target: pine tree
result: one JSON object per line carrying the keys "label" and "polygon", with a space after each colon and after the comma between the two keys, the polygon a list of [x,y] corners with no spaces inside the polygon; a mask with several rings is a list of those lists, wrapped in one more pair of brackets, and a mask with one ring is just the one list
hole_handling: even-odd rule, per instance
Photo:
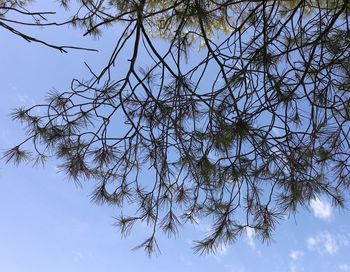
{"label": "pine tree", "polygon": [[[344,207],[350,187],[349,135],[350,107],[350,49],[349,1],[302,0],[298,1],[249,1],[169,0],[109,1],[79,1],[78,12],[65,22],[83,30],[84,35],[102,36],[106,26],[119,24],[123,30],[107,65],[98,75],[89,68],[92,76],[84,81],[73,80],[70,90],[50,94],[46,104],[17,109],[12,116],[26,125],[28,137],[20,144],[6,152],[4,158],[17,164],[27,160],[43,165],[49,157],[56,157],[62,162],[60,166],[70,178],[80,182],[90,179],[96,181],[96,189],[92,195],[93,201],[119,206],[122,214],[116,222],[124,235],[129,234],[135,223],[145,221],[150,228],[150,236],[138,246],[150,254],[158,250],[156,238],[160,230],[170,236],[178,234],[180,225],[196,222],[197,218],[206,217],[212,220],[212,231],[195,245],[195,250],[202,253],[213,252],[222,244],[229,244],[251,227],[261,239],[268,242],[277,223],[288,215],[296,214],[299,207],[308,207],[311,200],[321,196],[329,197],[336,206]],[[0,1],[0,26],[10,24],[7,13],[31,1]],[[126,59],[130,60],[127,71],[123,74],[114,67]],[[154,172],[154,180],[143,180],[143,172],[150,169]],[[135,211],[129,215],[123,214],[124,206],[131,203]],[[116,119],[124,119],[124,129],[115,131]],[[61,3],[66,7],[75,6],[67,0]]]}

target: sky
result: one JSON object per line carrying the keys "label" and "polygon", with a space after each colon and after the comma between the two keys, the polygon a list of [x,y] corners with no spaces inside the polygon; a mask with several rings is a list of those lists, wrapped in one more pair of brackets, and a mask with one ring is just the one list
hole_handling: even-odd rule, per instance
{"label": "sky", "polygon": [[[300,210],[296,216],[288,219],[277,226],[273,239],[269,244],[263,244],[256,239],[253,231],[248,231],[246,236],[229,246],[221,248],[217,254],[204,256],[193,253],[192,241],[204,235],[209,226],[201,220],[196,227],[185,225],[176,239],[169,239],[165,236],[159,236],[160,255],[148,258],[142,250],[136,251],[131,249],[140,243],[144,237],[145,227],[138,225],[127,239],[122,239],[118,229],[113,226],[115,216],[119,215],[120,211],[113,207],[96,205],[90,201],[90,194],[93,188],[93,183],[85,183],[82,187],[78,187],[57,170],[56,161],[49,161],[45,168],[33,167],[25,164],[18,167],[7,165],[0,161],[0,271],[9,272],[84,272],[105,271],[142,272],[202,271],[242,272],[257,271],[265,272],[330,271],[350,272],[350,212],[333,208],[327,199],[317,199],[311,202],[310,210]],[[27,107],[43,101],[48,91],[55,89],[64,90],[69,88],[71,77],[82,78],[88,74],[83,62],[85,61],[97,68],[106,62],[116,36],[110,35],[104,36],[101,40],[79,39],[79,32],[69,29],[62,30],[53,28],[47,31],[38,28],[30,32],[56,43],[82,43],[86,46],[100,49],[100,53],[90,53],[79,51],[72,51],[68,54],[63,54],[40,45],[31,44],[0,29],[0,150],[2,151],[19,143],[24,137],[24,132],[19,123],[12,121],[10,116],[11,110],[19,106]]]}

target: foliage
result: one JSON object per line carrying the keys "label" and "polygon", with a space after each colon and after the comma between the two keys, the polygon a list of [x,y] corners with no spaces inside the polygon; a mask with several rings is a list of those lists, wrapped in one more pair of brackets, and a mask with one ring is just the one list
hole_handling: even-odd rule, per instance
{"label": "foliage", "polygon": [[[39,43],[44,45],[58,50],[62,52],[67,53],[69,49],[76,49],[92,51],[96,51],[96,50],[87,48],[72,46],[60,45],[55,45],[43,40],[32,36],[27,34],[18,28],[18,26],[32,26],[36,27],[53,26],[62,26],[70,24],[76,24],[78,18],[74,17],[64,22],[56,23],[58,22],[50,22],[48,17],[54,15],[56,12],[38,11],[33,12],[28,9],[28,6],[34,2],[33,0],[0,0],[0,29],[4,29],[22,38],[28,42]],[[68,8],[68,2],[65,0],[60,0],[61,6]]]}
{"label": "foliage", "polygon": [[[73,80],[71,90],[60,93],[52,93],[46,103],[15,111],[12,117],[26,125],[28,136],[23,142],[6,153],[4,157],[17,163],[30,159],[43,164],[50,155],[62,161],[61,167],[69,177],[79,182],[89,179],[95,180],[97,185],[92,197],[94,201],[118,206],[123,211],[130,211],[130,216],[122,215],[116,222],[124,235],[129,234],[136,222],[146,222],[150,229],[150,236],[137,248],[144,248],[148,254],[158,250],[156,235],[160,229],[170,236],[177,234],[181,225],[203,217],[212,219],[212,231],[202,240],[195,242],[195,250],[202,253],[214,252],[222,244],[229,244],[251,227],[262,240],[269,240],[277,223],[287,215],[295,214],[300,206],[308,207],[311,200],[322,195],[330,197],[335,205],[343,207],[350,188],[349,140],[350,102],[349,90],[350,54],[349,1],[302,0],[298,1],[236,1],[184,0],[98,1],[87,0],[78,2],[79,10],[67,23],[82,29],[86,35],[101,36],[104,27],[118,24],[124,28],[106,67],[99,73],[94,73],[90,67],[91,78],[84,81]],[[114,67],[128,59],[128,67],[125,71]],[[144,171],[152,171],[154,180],[143,178]],[[31,153],[25,151],[26,144],[35,148]],[[73,4],[68,1],[61,1],[66,8]],[[7,1],[0,4],[0,10],[6,8]],[[12,1],[21,7],[24,2]]]}

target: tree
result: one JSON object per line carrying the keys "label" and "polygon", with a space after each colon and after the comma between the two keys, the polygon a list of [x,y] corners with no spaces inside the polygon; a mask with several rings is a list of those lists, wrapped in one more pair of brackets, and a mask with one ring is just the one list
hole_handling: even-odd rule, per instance
{"label": "tree", "polygon": [[[39,11],[31,11],[26,7],[34,1],[30,0],[0,0],[0,28],[4,29],[22,38],[28,42],[40,43],[51,48],[57,49],[63,53],[67,53],[69,49],[76,49],[92,51],[96,51],[97,50],[86,48],[73,46],[61,45],[55,45],[27,34],[14,26],[33,26],[37,27],[58,26],[62,26],[70,24],[76,24],[79,19],[77,16],[77,14],[70,19],[64,22],[56,23],[58,22],[50,22],[47,17],[51,16],[55,14],[55,12]],[[68,8],[68,2],[65,0],[60,1],[62,7]]]}
{"label": "tree", "polygon": [[[212,220],[212,230],[205,238],[195,242],[194,250],[203,253],[214,252],[219,245],[231,243],[249,227],[263,240],[268,241],[277,223],[287,215],[295,214],[300,206],[308,207],[311,200],[323,196],[331,197],[333,204],[343,208],[350,188],[349,140],[350,102],[349,90],[350,54],[349,1],[342,0],[258,1],[165,0],[111,1],[86,0],[78,2],[77,13],[66,22],[84,30],[85,35],[101,35],[105,26],[122,25],[123,30],[105,68],[96,74],[89,65],[90,78],[84,81],[73,79],[70,90],[59,93],[51,93],[46,103],[27,108],[19,108],[13,114],[13,119],[21,121],[27,127],[27,137],[22,143],[5,152],[4,158],[17,164],[26,160],[33,160],[35,164],[44,164],[49,156],[58,158],[67,176],[78,182],[91,179],[96,181],[96,189],[92,195],[92,201],[119,206],[122,212],[126,204],[135,211],[129,215],[121,215],[116,223],[126,236],[137,222],[146,221],[150,229],[150,236],[138,246],[150,254],[158,250],[156,236],[160,229],[170,236],[176,235],[181,225],[187,222],[195,223],[197,219],[204,216]],[[141,174],[149,168],[153,171],[154,179],[145,181]],[[129,62],[126,71],[114,67],[125,60]],[[115,124],[122,117],[125,125],[116,131]],[[68,1],[61,1],[66,7],[75,6]],[[38,116],[37,108],[43,109]]]}

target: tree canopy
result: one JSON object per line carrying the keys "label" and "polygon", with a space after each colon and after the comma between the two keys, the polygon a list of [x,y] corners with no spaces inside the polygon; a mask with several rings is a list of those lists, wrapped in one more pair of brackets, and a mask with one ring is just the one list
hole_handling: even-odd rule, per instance
{"label": "tree canopy", "polygon": [[[194,250],[203,253],[214,252],[222,244],[229,244],[251,227],[262,240],[269,240],[277,223],[287,216],[295,214],[300,207],[308,207],[311,200],[322,196],[330,198],[335,206],[345,207],[350,188],[349,134],[350,108],[350,49],[349,1],[341,0],[260,1],[188,0],[171,1],[145,0],[134,1],[114,0],[107,1],[91,0],[72,1],[60,0],[70,17],[64,23],[46,22],[48,13],[34,13],[27,10],[31,1],[0,1],[0,26],[30,41],[37,41],[64,52],[72,48],[85,47],[57,46],[28,36],[15,28],[20,24],[33,25],[22,19],[11,19],[13,14],[31,18],[39,25],[71,25],[81,30],[84,35],[99,36],[109,32],[104,28],[118,26],[119,36],[106,66],[98,73],[87,64],[88,77],[84,80],[73,79],[70,90],[51,93],[45,103],[15,110],[11,116],[25,125],[27,134],[23,142],[5,152],[4,158],[17,164],[28,160],[44,165],[49,156],[61,160],[60,168],[74,181],[94,180],[97,184],[91,200],[120,207],[121,215],[115,223],[126,236],[137,222],[146,222],[150,231],[149,235],[138,247],[150,254],[158,250],[156,238],[160,231],[170,236],[177,234],[184,223],[194,223],[203,216],[211,220],[212,228],[208,235],[194,244]],[[152,171],[153,179],[142,178],[145,171]],[[119,63],[127,63],[127,67],[120,68]]]}

